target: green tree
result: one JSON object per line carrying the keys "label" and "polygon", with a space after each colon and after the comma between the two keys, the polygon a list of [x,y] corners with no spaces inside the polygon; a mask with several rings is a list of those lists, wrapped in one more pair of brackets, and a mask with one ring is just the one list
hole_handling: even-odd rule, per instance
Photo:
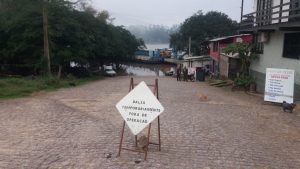
{"label": "green tree", "polygon": [[117,26],[119,27],[111,27],[113,34],[111,38],[113,43],[111,45],[112,50],[111,51],[111,57],[109,60],[113,61],[111,62],[116,62],[120,61],[129,60],[133,59],[133,58],[135,51],[139,49],[139,46],[143,46],[144,44],[142,40],[140,38],[139,40],[135,38],[135,36],[131,34],[128,30],[125,29],[121,26]]}
{"label": "green tree", "polygon": [[[51,0],[47,1],[41,0],[0,0],[0,61],[1,67],[0,71],[4,71],[19,74],[40,73],[45,67],[45,63],[49,63],[43,55],[44,51],[43,43],[44,35],[44,28],[47,28],[49,45],[49,51],[51,63],[52,73],[57,72],[59,77],[63,71],[70,67],[70,62],[75,62],[79,65],[87,67],[91,67],[100,65],[106,62],[118,62],[124,60],[132,59],[135,51],[144,44],[142,40],[138,39],[128,31],[122,27],[114,26],[108,12],[104,11],[98,12],[90,8],[86,8],[82,10],[78,10],[78,6],[72,2],[65,0]],[[42,27],[45,20],[45,14],[47,14],[48,27]],[[43,13],[44,2],[47,2],[47,13]],[[26,67],[27,71],[23,71]]]}
{"label": "green tree", "polygon": [[27,73],[33,73],[38,70],[41,66],[43,60],[41,56],[43,52],[43,32],[41,2],[37,0],[1,0],[0,13],[0,60],[1,68],[9,72],[13,72],[16,71],[20,74]]}
{"label": "green tree", "polygon": [[227,15],[220,12],[212,11],[204,14],[199,10],[197,13],[185,20],[183,24],[180,26],[179,31],[170,35],[170,46],[175,48],[179,50],[187,50],[188,46],[188,40],[190,36],[192,40],[192,45],[191,49],[192,53],[197,54],[201,54],[204,48],[207,44],[207,40],[217,37],[230,35],[235,34],[238,28],[238,23],[230,19]]}
{"label": "green tree", "polygon": [[250,70],[251,62],[256,59],[258,58],[258,56],[256,52],[255,53],[255,49],[252,45],[243,43],[234,43],[236,44],[232,44],[225,48],[224,51],[227,54],[238,54],[239,58],[241,62],[241,69],[240,71],[241,75],[248,76],[250,75]]}

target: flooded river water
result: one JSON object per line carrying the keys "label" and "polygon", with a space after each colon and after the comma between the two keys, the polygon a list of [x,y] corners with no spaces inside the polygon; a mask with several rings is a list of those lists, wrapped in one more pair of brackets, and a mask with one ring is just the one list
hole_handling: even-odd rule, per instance
{"label": "flooded river water", "polygon": [[135,63],[126,63],[121,65],[122,71],[121,73],[124,75],[144,76],[165,76],[167,72],[171,70],[171,67],[174,71],[176,66],[175,65],[165,64],[153,64]]}

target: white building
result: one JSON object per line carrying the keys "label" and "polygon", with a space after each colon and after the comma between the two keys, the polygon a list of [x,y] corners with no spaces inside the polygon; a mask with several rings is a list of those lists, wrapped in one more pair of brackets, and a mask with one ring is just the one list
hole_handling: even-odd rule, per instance
{"label": "white building", "polygon": [[253,62],[251,68],[252,74],[257,80],[258,90],[262,92],[264,91],[265,78],[266,68],[274,68],[291,69],[295,70],[295,93],[294,95],[295,101],[300,101],[300,0],[254,0],[254,12],[243,16],[243,18],[240,31],[244,33],[251,33],[254,35],[255,43],[260,54],[259,59]]}
{"label": "white building", "polygon": [[211,60],[209,56],[196,56],[188,57],[188,56],[183,58],[183,67],[190,68],[203,68],[207,65],[210,65],[211,64]]}

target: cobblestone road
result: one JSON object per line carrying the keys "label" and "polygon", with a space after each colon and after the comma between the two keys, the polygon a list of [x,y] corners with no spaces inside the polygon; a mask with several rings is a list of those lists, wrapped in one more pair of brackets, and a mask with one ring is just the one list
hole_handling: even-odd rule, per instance
{"label": "cobblestone road", "polygon": [[[58,91],[47,93],[40,93],[28,98],[5,101],[0,101],[0,168],[9,169],[72,168],[94,169],[119,168],[187,169],[191,168],[200,169],[230,168],[287,169],[300,169],[300,114],[299,109],[293,114],[283,113],[280,107],[264,103],[260,97],[249,95],[242,92],[232,92],[223,88],[222,89],[209,86],[205,83],[177,82],[171,78],[159,78],[159,84],[160,100],[166,111],[161,115],[162,149],[160,153],[155,146],[151,146],[147,161],[136,164],[135,160],[143,158],[144,155],[126,151],[122,151],[121,158],[116,158],[122,124],[122,118],[114,106],[128,91],[129,77],[116,77],[69,89],[62,89]],[[125,145],[133,145],[134,139],[127,127],[125,138]],[[137,77],[135,81],[145,80],[148,84],[154,81],[154,77]],[[105,153],[112,153],[112,158],[106,158]],[[157,139],[154,127],[152,139]]]}

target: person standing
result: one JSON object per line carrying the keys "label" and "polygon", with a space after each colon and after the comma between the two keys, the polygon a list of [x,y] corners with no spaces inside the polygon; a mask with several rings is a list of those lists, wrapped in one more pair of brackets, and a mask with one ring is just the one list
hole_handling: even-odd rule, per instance
{"label": "person standing", "polygon": [[183,73],[184,77],[184,81],[188,81],[188,69],[185,67],[184,66]]}
{"label": "person standing", "polygon": [[180,74],[181,76],[181,67],[179,64],[176,69],[176,71],[177,81],[181,81]]}

